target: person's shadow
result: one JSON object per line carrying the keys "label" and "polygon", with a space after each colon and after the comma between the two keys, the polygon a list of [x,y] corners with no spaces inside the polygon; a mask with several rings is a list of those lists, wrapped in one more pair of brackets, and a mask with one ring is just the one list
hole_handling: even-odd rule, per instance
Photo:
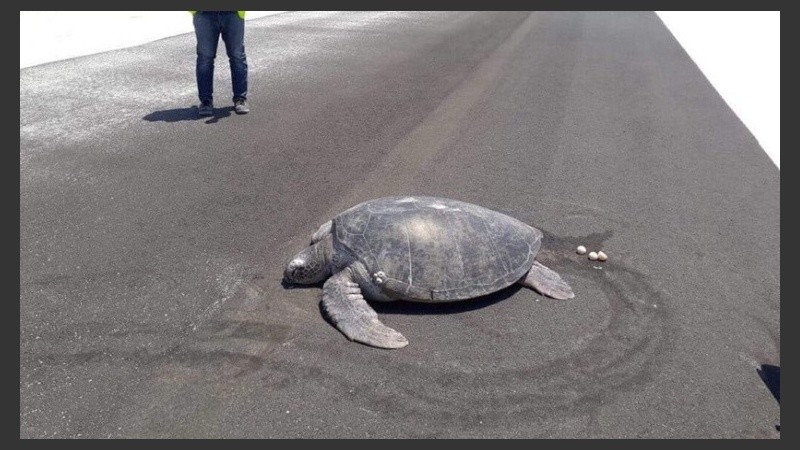
{"label": "person's shadow", "polygon": [[171,123],[175,122],[186,121],[205,120],[207,124],[215,123],[221,119],[231,116],[234,110],[233,106],[222,108],[214,108],[214,114],[211,116],[200,116],[196,105],[188,108],[179,108],[157,111],[155,111],[143,117],[144,120],[151,122],[167,122]]}
{"label": "person's shadow", "polygon": [[[780,367],[768,364],[762,364],[760,368],[756,369],[758,374],[780,406]],[[776,429],[780,432],[780,424],[776,425]]]}

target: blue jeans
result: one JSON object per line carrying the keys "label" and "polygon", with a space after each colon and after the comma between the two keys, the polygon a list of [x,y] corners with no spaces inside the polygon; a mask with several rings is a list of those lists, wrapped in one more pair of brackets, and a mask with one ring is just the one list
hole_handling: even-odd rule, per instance
{"label": "blue jeans", "polygon": [[214,65],[220,34],[225,45],[227,55],[229,59],[232,81],[233,101],[240,99],[246,99],[248,86],[247,75],[248,67],[246,59],[244,44],[244,20],[239,17],[236,11],[199,11],[194,15],[193,20],[197,41],[197,51],[196,74],[199,97],[200,101],[213,101],[213,85]]}

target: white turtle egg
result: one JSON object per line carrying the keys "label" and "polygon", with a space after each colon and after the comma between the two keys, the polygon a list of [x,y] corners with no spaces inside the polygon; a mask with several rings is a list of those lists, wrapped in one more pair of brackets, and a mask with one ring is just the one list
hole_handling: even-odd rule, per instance
{"label": "white turtle egg", "polygon": [[581,245],[579,245],[576,250],[577,253],[581,255],[586,254],[587,250],[585,246]]}
{"label": "white turtle egg", "polygon": [[597,259],[601,261],[605,261],[609,258],[608,257],[603,251],[599,251],[597,254]]}
{"label": "white turtle egg", "polygon": [[593,261],[597,260],[598,258],[598,253],[596,252],[590,252],[588,256],[589,259]]}

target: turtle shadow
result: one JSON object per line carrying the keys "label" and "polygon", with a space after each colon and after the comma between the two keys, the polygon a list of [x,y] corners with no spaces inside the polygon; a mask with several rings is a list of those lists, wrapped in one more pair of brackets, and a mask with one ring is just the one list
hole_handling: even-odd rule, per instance
{"label": "turtle shadow", "polygon": [[283,288],[288,290],[301,289],[323,289],[324,281],[312,284],[296,284],[289,282],[285,279],[281,279],[280,283]]}
{"label": "turtle shadow", "polygon": [[[458,301],[437,303],[427,302],[415,302],[404,300],[399,300],[387,302],[368,300],[369,305],[379,314],[393,314],[434,315],[453,314],[472,311],[486,307],[507,299],[511,297],[522,289],[521,285],[515,284],[496,292],[475,298]],[[293,284],[282,278],[281,285],[284,289],[323,289],[324,282],[305,285]],[[324,310],[320,301],[319,307],[324,316]]]}
{"label": "turtle shadow", "polygon": [[188,121],[205,120],[206,124],[216,123],[220,119],[231,116],[234,110],[233,106],[221,108],[214,108],[214,114],[211,116],[203,116],[199,115],[198,106],[194,106],[186,108],[178,108],[156,111],[146,115],[141,119],[151,122],[164,122],[171,123],[183,121]]}
{"label": "turtle shadow", "polygon": [[513,285],[501,290],[490,294],[460,301],[436,303],[413,302],[402,300],[391,302],[381,302],[369,301],[370,305],[378,314],[399,314],[422,315],[435,315],[454,314],[472,311],[484,308],[509,298],[518,292],[523,287],[519,285]]}

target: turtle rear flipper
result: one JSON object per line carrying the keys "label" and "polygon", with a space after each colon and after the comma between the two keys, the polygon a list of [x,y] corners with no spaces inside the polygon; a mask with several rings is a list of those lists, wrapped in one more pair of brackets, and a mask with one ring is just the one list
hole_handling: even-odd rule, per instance
{"label": "turtle rear flipper", "polygon": [[347,268],[335,274],[324,283],[322,305],[324,310],[336,328],[344,334],[349,340],[380,348],[392,349],[405,347],[409,342],[403,335],[381,323],[375,312],[364,299],[357,283],[353,282],[351,269]]}
{"label": "turtle rear flipper", "polygon": [[519,280],[519,283],[549,297],[557,299],[569,299],[575,296],[570,286],[561,278],[559,274],[538,262],[534,261],[533,265],[527,274]]}

